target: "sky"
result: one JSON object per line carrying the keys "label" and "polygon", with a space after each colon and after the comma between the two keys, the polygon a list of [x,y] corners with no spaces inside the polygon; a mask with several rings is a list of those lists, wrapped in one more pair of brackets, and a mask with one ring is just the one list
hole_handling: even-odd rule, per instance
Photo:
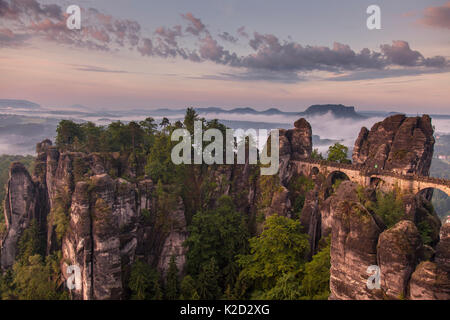
{"label": "sky", "polygon": [[[359,110],[381,110],[411,113],[433,113],[450,114],[450,1],[444,0],[377,0],[316,1],[228,0],[157,1],[141,0],[71,0],[67,1],[41,0],[0,0],[0,99],[25,99],[50,107],[66,107],[79,104],[95,109],[172,108],[220,106],[224,108],[251,107],[260,110],[274,107],[286,111],[302,111],[312,104],[337,103],[354,106]],[[381,10],[381,30],[369,30],[366,25],[368,5],[377,4]],[[81,6],[81,30],[68,30],[66,8],[70,5]]]}

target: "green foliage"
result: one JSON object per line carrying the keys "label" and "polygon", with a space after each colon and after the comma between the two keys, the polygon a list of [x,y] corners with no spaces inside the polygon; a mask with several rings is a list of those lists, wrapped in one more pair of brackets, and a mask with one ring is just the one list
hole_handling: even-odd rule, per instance
{"label": "green foliage", "polygon": [[72,150],[75,148],[74,143],[84,140],[84,135],[80,125],[72,121],[68,120],[62,120],[58,125],[57,129],[56,144],[58,148],[66,150]]}
{"label": "green foliage", "polygon": [[257,204],[259,209],[261,209],[269,207],[271,203],[273,194],[281,189],[281,186],[278,175],[262,175],[264,176],[260,176],[260,181],[259,185],[260,189],[260,198]]}
{"label": "green foliage", "polygon": [[160,284],[160,277],[157,271],[152,268],[147,264],[141,260],[137,260],[132,266],[131,273],[129,281],[129,287],[132,292],[131,298],[135,300],[159,300],[162,298],[162,294]]}
{"label": "green foliage", "polygon": [[55,232],[58,240],[61,241],[68,229],[70,220],[69,216],[70,204],[71,202],[70,197],[67,191],[58,191],[54,203],[54,205],[51,210],[48,218],[48,222],[53,224],[51,225],[55,227]]}
{"label": "green foliage", "polygon": [[29,257],[39,254],[44,254],[45,249],[43,243],[44,242],[40,239],[39,232],[39,228],[36,220],[32,220],[28,228],[24,230],[19,240],[17,245],[18,249],[17,260],[26,263]]}
{"label": "green foliage", "polygon": [[170,259],[169,268],[167,272],[165,286],[165,295],[166,299],[170,300],[174,300],[178,299],[179,295],[178,269],[176,265],[175,257],[173,254]]}
{"label": "green foliage", "polygon": [[84,175],[87,173],[88,169],[85,159],[78,157],[76,157],[73,161],[73,169],[74,183],[75,183],[84,179]]}
{"label": "green foliage", "polygon": [[175,166],[171,159],[171,151],[174,144],[171,140],[169,135],[164,132],[160,132],[155,136],[153,144],[149,151],[149,154],[145,168],[145,172],[155,181],[162,180],[163,183],[173,182],[176,173]]}
{"label": "green foliage", "polygon": [[428,245],[432,244],[433,239],[432,241],[431,235],[433,231],[428,221],[424,220],[417,225],[423,244]]}
{"label": "green foliage", "polygon": [[311,261],[304,264],[297,270],[285,273],[278,278],[274,287],[267,291],[260,291],[253,294],[253,297],[257,299],[284,300],[326,300],[330,293],[329,287],[330,275],[330,269],[331,265],[330,260],[330,236],[327,240],[327,245],[316,254],[313,257]]}
{"label": "green foliage", "polygon": [[240,277],[246,278],[252,281],[255,288],[262,290],[268,290],[274,287],[279,278],[288,273],[297,271],[305,260],[306,255],[309,250],[308,236],[301,232],[300,222],[280,216],[276,215],[267,218],[264,230],[261,235],[250,239],[250,254],[238,256],[238,262],[242,269]]}
{"label": "green foliage", "polygon": [[218,201],[218,205],[217,209],[203,212],[203,211],[198,212],[193,218],[192,222],[188,229],[190,234],[184,245],[188,247],[187,258],[187,270],[190,275],[197,276],[199,272],[199,266],[207,265],[213,258],[219,269],[219,281],[223,286],[234,284],[236,278],[239,273],[238,267],[235,261],[235,256],[246,252],[248,233],[244,217],[235,209],[234,204],[231,198],[227,196],[222,196]]}
{"label": "green foliage", "polygon": [[310,159],[323,160],[323,157],[321,153],[320,154],[317,148],[315,148],[312,152],[310,157],[312,158]]}
{"label": "green foliage", "polygon": [[196,288],[196,284],[194,280],[190,275],[186,275],[183,279],[180,286],[180,299],[183,300],[198,300],[199,298]]}
{"label": "green foliage", "polygon": [[13,272],[14,276],[12,284],[14,288],[14,296],[21,300],[57,300],[63,297],[60,292],[57,291],[57,287],[58,274],[55,274],[51,261],[44,262],[42,256],[38,254],[27,257],[27,261],[16,262],[13,267]]}
{"label": "green foliage", "polygon": [[63,299],[67,297],[65,293],[60,290],[59,286],[60,272],[59,263],[61,256],[60,252],[48,256],[44,259],[44,251],[43,242],[39,235],[39,230],[36,222],[34,219],[28,228],[25,229],[18,243],[18,253],[16,261],[12,268],[3,275],[1,280],[0,287],[3,299],[38,300],[48,300]]}
{"label": "green foliage", "polygon": [[302,282],[302,287],[303,295],[302,299],[325,300],[327,299],[330,293],[329,287],[330,275],[331,262],[330,261],[330,237],[328,240],[328,245],[316,254],[311,261],[305,264],[304,272],[304,276]]}
{"label": "green foliage", "polygon": [[306,176],[301,175],[291,179],[289,184],[289,188],[288,188],[292,195],[293,208],[294,212],[299,213],[302,211],[304,205],[306,194],[309,191],[314,189],[314,181]]}
{"label": "green foliage", "polygon": [[221,294],[221,290],[219,284],[219,270],[216,262],[214,258],[211,258],[207,264],[203,265],[199,274],[197,278],[197,290],[200,300],[212,300],[220,298]]}
{"label": "green foliage", "polygon": [[335,143],[334,145],[329,147],[327,160],[330,161],[341,163],[351,163],[351,162],[348,158],[347,160],[348,147],[345,146],[339,143]]}
{"label": "green foliage", "polygon": [[400,193],[393,191],[385,193],[381,191],[377,191],[376,196],[377,200],[375,204],[370,203],[372,204],[367,208],[372,210],[381,218],[388,228],[392,227],[398,222],[399,222],[404,215],[405,212],[403,202]]}
{"label": "green foliage", "polygon": [[342,179],[337,178],[337,180],[336,178],[332,186],[333,192],[335,193],[343,181],[344,181],[346,180]]}
{"label": "green foliage", "polygon": [[151,221],[151,214],[149,210],[144,208],[142,209],[141,210],[141,215],[143,218],[145,223],[149,224]]}

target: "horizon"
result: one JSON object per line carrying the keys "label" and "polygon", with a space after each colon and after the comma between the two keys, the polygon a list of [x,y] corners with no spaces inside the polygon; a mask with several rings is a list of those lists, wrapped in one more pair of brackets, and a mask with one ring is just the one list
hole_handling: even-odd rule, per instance
{"label": "horizon", "polygon": [[[377,110],[360,108],[359,106],[347,105],[339,103],[330,103],[316,104],[312,104],[308,106],[302,107],[302,110],[286,110],[282,106],[256,107],[248,105],[224,106],[217,105],[203,106],[197,106],[190,104],[178,107],[155,106],[132,107],[125,109],[129,111],[158,111],[163,110],[178,111],[185,110],[191,107],[197,110],[211,109],[216,108],[227,112],[239,109],[250,109],[260,113],[272,110],[278,111],[282,113],[302,113],[312,106],[325,106],[332,105],[336,106],[353,107],[356,113],[360,112],[361,113],[397,114],[411,115],[415,114],[419,115],[450,116],[450,110],[446,111],[449,113],[419,112],[402,112],[395,109],[381,109]],[[65,106],[59,106],[43,105],[37,101],[32,101],[24,99],[12,98],[7,98],[1,97],[0,101],[8,100],[15,101],[22,101],[37,104],[39,109],[40,108],[51,111],[70,111],[86,113],[103,112],[126,111],[122,108],[111,108],[105,107],[93,108],[87,105],[77,103]],[[10,110],[21,109],[18,107],[8,107]],[[77,110],[73,109],[75,108],[80,108]],[[4,107],[0,107],[1,110]],[[89,111],[85,109],[91,109]]]}

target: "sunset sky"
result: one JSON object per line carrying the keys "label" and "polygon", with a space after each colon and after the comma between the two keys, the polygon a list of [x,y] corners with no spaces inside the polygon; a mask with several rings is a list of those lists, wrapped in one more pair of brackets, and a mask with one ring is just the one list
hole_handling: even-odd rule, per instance
{"label": "sunset sky", "polygon": [[[35,0],[0,0],[0,98],[27,99],[49,107],[62,107],[80,104],[93,108],[113,109],[142,108],[182,108],[188,106],[252,107],[259,110],[275,107],[285,111],[302,111],[311,104],[334,103],[353,105],[360,110],[393,110],[411,113],[450,113],[450,1],[418,0],[275,1],[269,0],[170,0],[160,1],[138,0],[53,1]],[[81,6],[81,30],[69,30],[65,24],[67,7],[73,4]],[[367,6],[377,4],[381,9],[382,30],[367,30]]]}

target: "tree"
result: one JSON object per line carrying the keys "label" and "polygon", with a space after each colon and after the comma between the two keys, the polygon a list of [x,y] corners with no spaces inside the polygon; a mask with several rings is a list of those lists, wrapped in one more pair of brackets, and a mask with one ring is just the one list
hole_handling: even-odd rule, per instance
{"label": "tree", "polygon": [[77,137],[80,141],[84,140],[83,133],[81,126],[70,120],[63,120],[59,122],[56,131],[57,131],[56,142],[56,146],[61,149],[66,150],[72,150],[72,145]]}
{"label": "tree", "polygon": [[220,287],[218,281],[219,275],[219,271],[218,267],[214,258],[211,258],[208,264],[202,266],[201,271],[197,279],[197,290],[200,300],[212,300],[220,298],[221,292]]}
{"label": "tree", "polygon": [[191,134],[192,136],[194,133],[194,122],[200,119],[195,109],[190,107],[191,108],[187,108],[185,116],[183,123],[186,128]]}
{"label": "tree", "polygon": [[263,291],[268,290],[274,287],[278,279],[288,273],[297,271],[304,262],[309,249],[308,235],[301,232],[300,222],[284,217],[278,215],[274,215],[267,218],[264,229],[261,235],[250,239],[250,254],[238,256],[238,262],[242,269],[240,277],[243,277],[252,280],[255,288]]}
{"label": "tree", "polygon": [[169,135],[161,132],[156,135],[153,144],[149,152],[149,155],[147,159],[147,163],[145,168],[145,172],[155,181],[161,179],[163,183],[167,183],[172,182],[175,177],[176,170],[174,164],[171,159],[172,142]]}
{"label": "tree", "polygon": [[218,206],[216,210],[201,211],[194,215],[189,230],[190,235],[184,245],[188,247],[187,258],[187,269],[189,274],[194,275],[198,275],[199,266],[205,266],[213,258],[219,269],[220,283],[224,287],[228,284],[233,285],[239,273],[239,267],[236,263],[235,256],[246,252],[247,245],[248,233],[244,218],[240,213],[236,211],[233,201],[229,196],[222,196],[218,201]]}
{"label": "tree", "polygon": [[60,295],[57,291],[57,286],[56,279],[52,279],[52,271],[49,265],[44,263],[41,255],[37,254],[29,257],[27,261],[16,262],[13,267],[14,278],[13,283],[15,295],[21,300],[54,300],[59,299]]}
{"label": "tree", "polygon": [[169,267],[166,277],[165,291],[165,295],[168,300],[174,300],[178,299],[179,295],[178,271],[174,255],[172,255],[170,260]]}
{"label": "tree", "polygon": [[170,124],[170,120],[169,122],[168,118],[164,117],[161,122],[160,125],[163,129],[169,126]]}
{"label": "tree", "polygon": [[130,278],[129,283],[129,287],[132,292],[131,298],[137,300],[157,300],[161,299],[162,294],[160,289],[159,276],[158,272],[153,269],[147,264],[141,260],[137,260],[132,266]]}
{"label": "tree", "polygon": [[381,191],[377,191],[376,196],[377,200],[374,205],[372,202],[368,203],[368,209],[372,210],[381,218],[388,228],[394,226],[405,214],[403,202],[400,193],[396,193],[392,191],[385,193]]}
{"label": "tree", "polygon": [[311,157],[312,159],[323,160],[323,157],[321,153],[320,154],[317,148],[315,148],[311,154]]}
{"label": "tree", "polygon": [[329,147],[327,160],[330,161],[341,163],[351,163],[351,162],[348,158],[347,160],[348,147],[345,146],[339,143],[335,143],[334,145]]}
{"label": "tree", "polygon": [[304,272],[304,276],[301,283],[302,287],[302,291],[303,299],[314,299],[312,300],[320,299],[327,300],[330,293],[329,285],[331,264],[330,259],[330,238],[328,238],[328,242],[327,246],[314,255],[312,261],[305,264]]}
{"label": "tree", "polygon": [[196,285],[194,280],[190,275],[186,275],[183,279],[180,286],[180,299],[183,300],[198,300],[199,298],[196,288]]}

